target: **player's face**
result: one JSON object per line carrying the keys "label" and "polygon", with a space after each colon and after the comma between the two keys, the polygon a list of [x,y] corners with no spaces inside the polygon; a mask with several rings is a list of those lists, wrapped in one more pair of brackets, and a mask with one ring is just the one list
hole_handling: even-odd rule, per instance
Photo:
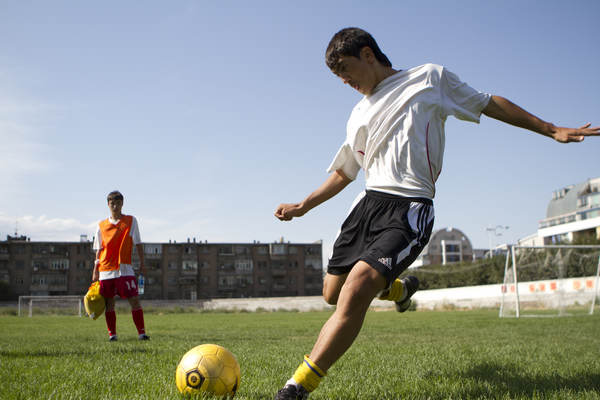
{"label": "player's face", "polygon": [[123,204],[123,200],[121,199],[111,199],[109,200],[108,201],[108,206],[111,211],[112,212],[120,215]]}
{"label": "player's face", "polygon": [[351,56],[342,56],[339,62],[339,66],[335,74],[340,77],[345,84],[347,84],[359,92],[364,95],[369,95],[373,90],[377,84],[375,73],[373,69],[372,63],[368,62],[366,57],[359,58]]}

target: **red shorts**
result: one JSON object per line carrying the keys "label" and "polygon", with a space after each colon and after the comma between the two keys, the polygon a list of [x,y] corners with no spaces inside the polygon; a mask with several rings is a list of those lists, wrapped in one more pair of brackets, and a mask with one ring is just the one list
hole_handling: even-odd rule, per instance
{"label": "red shorts", "polygon": [[117,294],[124,299],[138,296],[138,292],[136,278],[135,276],[121,276],[121,277],[110,279],[104,280],[100,280],[100,293],[103,297],[108,298],[112,298]]}

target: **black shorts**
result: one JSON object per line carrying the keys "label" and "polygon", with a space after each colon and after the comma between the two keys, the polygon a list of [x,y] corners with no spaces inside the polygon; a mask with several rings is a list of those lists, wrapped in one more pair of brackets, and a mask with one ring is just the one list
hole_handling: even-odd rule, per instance
{"label": "black shorts", "polygon": [[365,195],[354,207],[344,222],[334,244],[332,256],[329,260],[327,272],[334,275],[340,275],[348,273],[358,261],[364,261],[379,272],[386,278],[388,285],[413,263],[428,242],[432,231],[434,219],[433,203],[430,199],[420,198],[408,198],[375,191],[367,190]]}

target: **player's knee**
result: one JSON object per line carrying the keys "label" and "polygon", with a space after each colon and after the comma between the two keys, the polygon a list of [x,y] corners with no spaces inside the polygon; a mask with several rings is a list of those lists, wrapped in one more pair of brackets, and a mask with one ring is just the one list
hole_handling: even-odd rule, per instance
{"label": "player's knee", "polygon": [[323,297],[326,303],[332,305],[336,305],[339,297],[339,293],[334,293],[336,292],[328,291],[324,286],[323,293]]}
{"label": "player's knee", "polygon": [[130,304],[132,309],[134,309],[141,308],[140,301],[139,303],[139,298],[135,297],[131,298],[128,298],[128,300]]}
{"label": "player's knee", "polygon": [[380,290],[381,283],[379,278],[373,274],[369,275],[366,274],[346,282],[341,290],[344,292],[344,304],[338,304],[338,307],[346,308],[350,311],[366,309],[369,307],[372,301]]}
{"label": "player's knee", "polygon": [[115,304],[114,299],[110,299],[108,298],[106,299],[105,300],[105,307],[106,311],[113,311],[115,306]]}

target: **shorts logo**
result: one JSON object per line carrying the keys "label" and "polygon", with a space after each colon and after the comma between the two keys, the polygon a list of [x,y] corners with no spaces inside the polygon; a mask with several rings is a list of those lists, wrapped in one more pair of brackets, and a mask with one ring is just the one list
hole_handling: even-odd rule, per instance
{"label": "shorts logo", "polygon": [[378,259],[379,262],[385,265],[388,269],[392,269],[392,259],[390,258],[382,258]]}

